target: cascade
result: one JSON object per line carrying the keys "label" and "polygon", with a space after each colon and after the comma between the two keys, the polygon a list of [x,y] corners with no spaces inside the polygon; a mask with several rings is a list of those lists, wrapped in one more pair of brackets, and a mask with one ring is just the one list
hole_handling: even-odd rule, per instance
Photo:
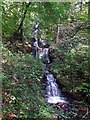
{"label": "cascade", "polygon": [[35,36],[35,40],[33,44],[34,44],[34,46],[38,49],[35,49],[36,55],[35,53],[36,57],[37,57],[41,59],[43,56],[44,60],[45,61],[43,61],[45,65],[45,74],[44,72],[46,79],[46,89],[45,87],[46,93],[46,98],[45,98],[47,102],[52,104],[61,103],[68,103],[68,102],[61,92],[59,88],[58,89],[58,84],[56,82],[56,78],[55,80],[54,75],[47,70],[48,68],[48,64],[50,64],[49,53],[49,48],[47,44],[42,41],[42,40],[38,38],[38,28],[39,24],[37,21],[34,27],[33,32],[33,33]]}

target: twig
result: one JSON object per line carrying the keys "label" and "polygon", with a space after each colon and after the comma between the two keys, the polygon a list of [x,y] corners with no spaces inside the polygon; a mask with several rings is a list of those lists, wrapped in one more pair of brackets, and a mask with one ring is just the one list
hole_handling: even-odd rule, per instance
{"label": "twig", "polygon": [[87,111],[86,114],[81,118],[84,118],[88,115],[89,111],[87,107]]}

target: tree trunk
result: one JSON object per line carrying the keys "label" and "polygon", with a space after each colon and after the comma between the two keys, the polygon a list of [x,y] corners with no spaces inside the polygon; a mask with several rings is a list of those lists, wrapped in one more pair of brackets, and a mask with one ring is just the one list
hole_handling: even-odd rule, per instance
{"label": "tree trunk", "polygon": [[26,3],[26,8],[23,15],[19,26],[17,30],[18,33],[19,31],[21,38],[22,41],[23,33],[23,23],[25,19],[27,11],[31,3],[30,1],[27,5]]}
{"label": "tree trunk", "polygon": [[[89,24],[90,24],[90,2],[88,2],[88,21],[89,21]],[[88,30],[88,32],[90,36],[90,29]],[[89,25],[90,26],[90,25]]]}
{"label": "tree trunk", "polygon": [[80,5],[80,12],[81,14],[82,10],[83,5],[82,0],[81,0]]}
{"label": "tree trunk", "polygon": [[[90,2],[88,2],[88,22],[89,20],[88,26],[90,26]],[[88,55],[89,57],[88,63],[89,67],[88,69],[89,75],[90,77],[90,48],[89,49]],[[89,47],[90,47],[90,33],[90,29],[88,29],[88,43]]]}
{"label": "tree trunk", "polygon": [[60,31],[59,24],[57,26],[57,32],[56,41],[56,45],[58,45],[59,41],[59,35]]}
{"label": "tree trunk", "polygon": [[25,18],[29,5],[30,7],[31,2],[29,2],[26,6],[26,8],[24,12],[23,16],[21,20],[21,22],[18,28],[18,32],[23,26],[23,22]]}

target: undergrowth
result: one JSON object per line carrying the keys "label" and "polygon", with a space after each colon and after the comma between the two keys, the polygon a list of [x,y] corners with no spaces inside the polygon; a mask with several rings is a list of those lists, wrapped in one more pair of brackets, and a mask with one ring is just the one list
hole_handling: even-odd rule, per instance
{"label": "undergrowth", "polygon": [[85,99],[90,103],[90,87],[89,78],[90,80],[89,75],[89,49],[88,40],[85,34],[78,34],[78,35],[71,39],[64,41],[60,44],[58,48],[55,48],[55,49],[52,55],[53,57],[53,59],[51,65],[50,64],[51,69],[56,75],[60,82],[64,84],[66,87],[66,91],[75,93],[75,94],[77,93],[82,95],[83,97],[80,98]]}
{"label": "undergrowth", "polygon": [[3,58],[2,65],[3,69],[2,80],[3,87],[2,96],[2,108],[3,118],[8,119],[15,118],[25,118],[23,119],[30,118],[37,118],[35,119],[42,118],[51,118],[52,115],[51,110],[52,108],[46,104],[48,103],[45,102],[44,95],[42,89],[41,79],[43,74],[44,67],[42,62],[40,60],[36,59],[32,56],[29,54],[23,55],[25,54],[19,53],[13,53],[8,50],[9,49],[3,48]]}

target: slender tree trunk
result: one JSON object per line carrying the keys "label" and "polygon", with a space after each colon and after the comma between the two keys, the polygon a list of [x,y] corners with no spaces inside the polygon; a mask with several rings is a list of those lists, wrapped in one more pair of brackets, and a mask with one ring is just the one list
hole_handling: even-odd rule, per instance
{"label": "slender tree trunk", "polygon": [[[89,24],[90,24],[90,2],[88,2],[88,21],[89,21]],[[88,29],[88,32],[90,36],[90,29]],[[90,25],[89,25],[90,26]]]}
{"label": "slender tree trunk", "polygon": [[26,15],[26,14],[31,3],[31,2],[27,3],[26,2],[26,7],[24,13],[22,9],[23,16],[22,14],[22,16],[21,21],[19,25],[19,26],[15,32],[15,34],[19,34],[20,40],[23,41],[23,23],[25,19]]}
{"label": "slender tree trunk", "polygon": [[81,0],[80,7],[80,12],[81,14],[82,10],[83,5],[82,0]]}
{"label": "slender tree trunk", "polygon": [[[26,16],[26,14],[31,3],[31,2],[27,3],[25,2],[25,4],[24,3],[22,4],[22,18],[21,18],[21,21],[16,31],[16,30],[13,32],[13,35],[10,37],[15,38],[13,39],[13,42],[11,38],[11,41],[10,42],[12,43],[12,48],[15,48],[15,51],[17,49],[16,40],[19,40],[20,43],[22,43],[22,47],[24,51],[24,48],[25,48],[25,40],[23,36],[23,22],[24,22]],[[25,5],[25,8],[23,8],[24,6]],[[15,41],[14,41],[15,40]],[[16,47],[16,48],[15,47]]]}
{"label": "slender tree trunk", "polygon": [[59,24],[57,26],[57,31],[56,42],[56,46],[59,42],[59,35],[60,31]]}
{"label": "slender tree trunk", "polygon": [[21,22],[18,28],[18,32],[23,26],[23,23],[26,16],[27,11],[31,3],[30,1],[26,6],[26,8],[22,17]]}
{"label": "slender tree trunk", "polygon": [[[90,77],[90,29],[88,29],[88,38],[89,50],[88,54],[89,58],[88,62],[89,70],[88,68],[89,75]],[[88,2],[88,19],[89,23],[88,26],[90,26],[90,2]]]}

